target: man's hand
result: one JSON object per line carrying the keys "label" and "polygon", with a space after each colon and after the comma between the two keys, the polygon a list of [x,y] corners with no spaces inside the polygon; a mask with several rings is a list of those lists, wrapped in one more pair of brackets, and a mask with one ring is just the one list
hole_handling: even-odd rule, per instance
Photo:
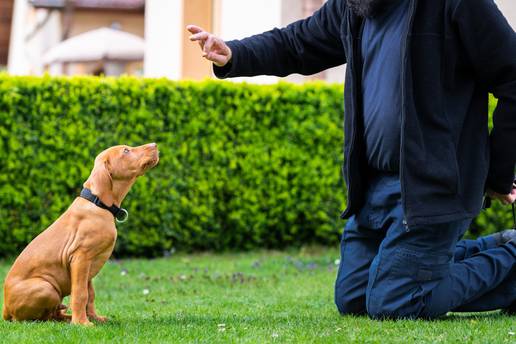
{"label": "man's hand", "polygon": [[489,189],[487,191],[488,196],[492,199],[494,199],[499,200],[502,204],[507,205],[512,204],[516,202],[516,183],[515,183],[511,192],[511,193],[506,195],[497,193]]}
{"label": "man's hand", "polygon": [[231,49],[227,46],[223,40],[205,31],[201,28],[197,26],[193,25],[189,25],[185,28],[191,33],[190,40],[198,42],[203,52],[203,57],[212,62],[218,67],[222,67],[226,65],[231,60],[232,56]]}

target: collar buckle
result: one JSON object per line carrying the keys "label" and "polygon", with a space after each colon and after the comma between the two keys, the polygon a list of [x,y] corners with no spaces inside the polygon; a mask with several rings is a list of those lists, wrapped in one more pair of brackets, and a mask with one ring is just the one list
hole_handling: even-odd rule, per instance
{"label": "collar buckle", "polygon": [[125,223],[128,219],[129,215],[127,210],[123,208],[120,208],[120,209],[117,213],[115,217],[116,221],[116,222],[121,223]]}

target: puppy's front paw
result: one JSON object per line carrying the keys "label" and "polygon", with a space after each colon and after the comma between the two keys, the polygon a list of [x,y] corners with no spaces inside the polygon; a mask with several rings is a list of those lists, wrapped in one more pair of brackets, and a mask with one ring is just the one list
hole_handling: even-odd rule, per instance
{"label": "puppy's front paw", "polygon": [[91,327],[95,325],[87,319],[85,320],[72,320],[70,324],[83,326],[87,327]]}

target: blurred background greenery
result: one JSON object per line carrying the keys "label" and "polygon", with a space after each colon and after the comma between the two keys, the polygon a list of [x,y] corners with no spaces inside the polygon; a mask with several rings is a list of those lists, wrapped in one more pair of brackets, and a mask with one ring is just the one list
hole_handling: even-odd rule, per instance
{"label": "blurred background greenery", "polygon": [[[74,77],[60,78],[14,77],[0,74],[0,256],[16,255],[30,240],[54,221],[69,205],[78,194],[93,165],[94,157],[107,147],[118,144],[139,145],[150,142],[158,142],[161,153],[160,165],[138,180],[123,205],[130,213],[129,222],[118,225],[119,233],[115,256],[165,256],[175,251],[223,250],[248,250],[258,248],[279,248],[312,244],[337,245],[344,223],[338,216],[345,206],[346,189],[340,174],[342,159],[342,115],[343,107],[342,86],[317,83],[298,85],[283,83],[265,86],[212,81],[198,82],[176,82],[160,79]],[[509,227],[512,219],[508,208],[495,204],[477,218],[468,235],[485,234]]]}

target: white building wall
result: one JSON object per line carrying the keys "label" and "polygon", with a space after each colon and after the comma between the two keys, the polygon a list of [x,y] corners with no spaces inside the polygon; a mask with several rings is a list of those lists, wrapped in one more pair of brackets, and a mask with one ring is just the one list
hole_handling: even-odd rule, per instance
{"label": "white building wall", "polygon": [[[183,0],[146,0],[145,28],[146,50],[144,68],[146,77],[166,77],[179,80],[182,76],[182,51],[184,26],[183,21]],[[239,39],[266,31],[276,27],[282,27],[302,17],[301,0],[217,0],[219,4],[215,20],[215,33],[225,39]],[[42,30],[30,39],[26,39],[33,29],[44,17],[45,10],[34,10],[27,0],[15,0],[14,12],[8,63],[8,73],[22,75],[43,73],[41,57],[47,49],[59,42],[61,35],[60,13],[55,12]],[[512,25],[516,30],[516,0],[494,0]],[[344,82],[344,66],[342,66],[325,72],[325,80],[332,82]],[[241,78],[235,79],[258,83],[272,83],[278,81],[278,77],[260,76],[252,78]],[[287,80],[301,82],[306,79],[298,75],[287,77]]]}
{"label": "white building wall", "polygon": [[29,58],[25,50],[26,20],[28,15],[29,5],[28,1],[16,0],[14,5],[9,52],[8,61],[8,72],[17,75],[26,75],[30,73],[31,68]]}
{"label": "white building wall", "polygon": [[16,0],[15,2],[8,62],[8,72],[14,75],[40,75],[44,73],[45,69],[41,58],[45,52],[60,41],[61,35],[61,17],[58,11],[50,12],[44,9],[34,9],[26,0]]}
{"label": "white building wall", "polygon": [[182,72],[182,59],[183,29],[183,0],[146,0],[145,29],[146,50],[144,60],[144,75],[147,77],[166,77],[172,79],[180,79]]}
{"label": "white building wall", "polygon": [[509,22],[516,31],[516,0],[495,0],[495,2],[498,6]]}
{"label": "white building wall", "polygon": [[[220,32],[216,33],[225,40],[240,39],[282,26],[282,12],[281,0],[262,0],[258,1],[250,0],[221,0],[220,7],[220,21],[217,26]],[[249,78],[236,78],[231,80],[236,81],[246,81],[254,83],[273,83],[278,81],[278,77],[266,76],[260,76]]]}
{"label": "white building wall", "polygon": [[[220,22],[216,25],[218,29],[216,33],[225,40],[239,39],[270,30],[276,27],[283,27],[303,17],[303,11],[302,0],[265,0],[259,1],[243,0],[220,0]],[[343,82],[345,74],[345,66],[329,69],[324,74],[325,80],[332,82]],[[237,81],[246,81],[254,83],[275,83],[283,78],[268,76],[259,76],[250,78],[235,78],[230,80]],[[282,79],[299,83],[311,79],[298,74],[294,74]]]}
{"label": "white building wall", "polygon": [[[44,73],[46,67],[43,63],[42,56],[51,48],[60,43],[62,37],[61,20],[61,12],[53,11],[50,16],[44,27],[42,27],[32,39],[28,40],[26,38],[26,43],[30,46],[27,50],[31,60],[31,63],[33,67],[32,74],[40,75]],[[36,10],[38,20],[37,21],[38,23],[43,21],[49,12],[44,9]]]}

